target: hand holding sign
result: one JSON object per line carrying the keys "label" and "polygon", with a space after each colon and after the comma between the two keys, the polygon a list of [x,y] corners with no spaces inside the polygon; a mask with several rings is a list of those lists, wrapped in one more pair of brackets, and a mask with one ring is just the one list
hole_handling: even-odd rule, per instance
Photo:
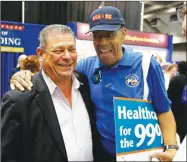
{"label": "hand holding sign", "polygon": [[114,100],[115,118],[116,140],[116,149],[117,161],[137,161],[137,159],[141,159],[143,161],[148,161],[152,160],[149,157],[150,153],[163,151],[163,142],[162,133],[158,122],[157,115],[153,108],[151,103],[141,100],[133,100],[117,97]]}

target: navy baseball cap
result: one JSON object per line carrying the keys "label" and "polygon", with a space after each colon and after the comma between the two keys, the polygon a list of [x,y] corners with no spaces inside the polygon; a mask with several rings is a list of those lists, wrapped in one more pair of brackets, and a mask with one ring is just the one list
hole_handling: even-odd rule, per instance
{"label": "navy baseball cap", "polygon": [[97,9],[92,12],[89,18],[89,22],[90,30],[86,33],[99,30],[110,31],[115,31],[119,29],[122,25],[125,26],[125,21],[120,11],[120,10],[115,7],[111,6],[105,6],[101,8],[99,8]]}

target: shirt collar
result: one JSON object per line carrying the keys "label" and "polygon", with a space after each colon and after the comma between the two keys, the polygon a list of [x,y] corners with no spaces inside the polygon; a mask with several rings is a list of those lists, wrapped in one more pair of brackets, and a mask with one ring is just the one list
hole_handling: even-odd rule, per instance
{"label": "shirt collar", "polygon": [[[130,54],[127,50],[126,51],[124,47],[122,47],[124,52],[122,58],[117,64],[112,67],[113,68],[117,68],[119,65],[124,66],[132,66],[133,62],[133,57],[131,53]],[[94,66],[96,70],[97,69],[98,69],[104,66],[101,62],[97,56],[96,59]]]}
{"label": "shirt collar", "polygon": [[119,63],[115,65],[116,67],[120,65],[123,66],[132,66],[133,62],[133,55],[126,50],[124,49],[126,48],[122,47],[124,52],[123,55],[122,59],[118,62]]}
{"label": "shirt collar", "polygon": [[72,79],[73,83],[72,87],[76,90],[80,87],[80,83],[76,77],[74,76],[76,75],[72,75]]}
{"label": "shirt collar", "polygon": [[[50,79],[51,78],[47,76],[43,70],[42,69],[42,74],[45,81],[49,89],[51,96],[53,94],[56,88],[58,88],[54,82]],[[72,74],[72,79],[73,83],[72,84],[72,89],[73,87],[76,91],[80,86],[80,83],[77,78],[73,75]]]}

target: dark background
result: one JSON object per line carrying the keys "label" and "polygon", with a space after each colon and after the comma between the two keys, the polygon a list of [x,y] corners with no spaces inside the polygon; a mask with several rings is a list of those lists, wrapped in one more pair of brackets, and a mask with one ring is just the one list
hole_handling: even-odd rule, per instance
{"label": "dark background", "polygon": [[[34,1],[28,1],[30,2],[25,1],[25,23],[42,24],[66,24],[70,21],[75,21],[88,23],[89,14],[101,5],[103,5],[108,6],[106,5],[116,6],[122,13],[125,19],[126,23],[128,29],[135,30],[139,30],[140,28],[140,20],[141,4],[138,2],[124,2],[120,1],[114,2],[100,2],[102,1],[94,2],[86,1],[82,2],[78,1],[52,1],[54,2],[46,1],[47,2],[43,1],[38,2]],[[2,1],[1,4],[1,20],[7,21],[11,21],[20,22],[22,21],[22,2],[18,1]]]}

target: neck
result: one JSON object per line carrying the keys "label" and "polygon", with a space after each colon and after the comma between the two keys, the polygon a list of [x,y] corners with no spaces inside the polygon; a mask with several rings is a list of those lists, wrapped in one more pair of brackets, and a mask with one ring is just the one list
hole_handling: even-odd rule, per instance
{"label": "neck", "polygon": [[64,79],[59,82],[55,82],[56,85],[60,88],[68,102],[70,107],[72,107],[72,99],[71,95],[72,85],[72,78],[68,79]]}
{"label": "neck", "polygon": [[71,93],[72,81],[72,77],[71,79],[65,80],[64,80],[58,84],[57,85],[62,91],[64,93],[70,91]]}
{"label": "neck", "polygon": [[58,77],[48,75],[48,73],[44,71],[48,77],[50,76],[50,78],[56,85],[57,86],[60,88],[68,102],[70,107],[72,107],[72,99],[71,95],[72,85],[72,76],[66,78]]}
{"label": "neck", "polygon": [[71,93],[72,82],[72,78],[63,78],[62,80],[62,77],[59,81],[59,79],[57,80],[53,79],[55,80],[52,79],[55,84],[61,89],[64,94]]}
{"label": "neck", "polygon": [[105,67],[110,68],[111,68],[117,64],[119,63],[122,58],[124,53],[124,51],[123,47],[121,51],[120,49],[120,54],[117,56],[119,56],[117,61],[116,59],[116,62],[113,64]]}

